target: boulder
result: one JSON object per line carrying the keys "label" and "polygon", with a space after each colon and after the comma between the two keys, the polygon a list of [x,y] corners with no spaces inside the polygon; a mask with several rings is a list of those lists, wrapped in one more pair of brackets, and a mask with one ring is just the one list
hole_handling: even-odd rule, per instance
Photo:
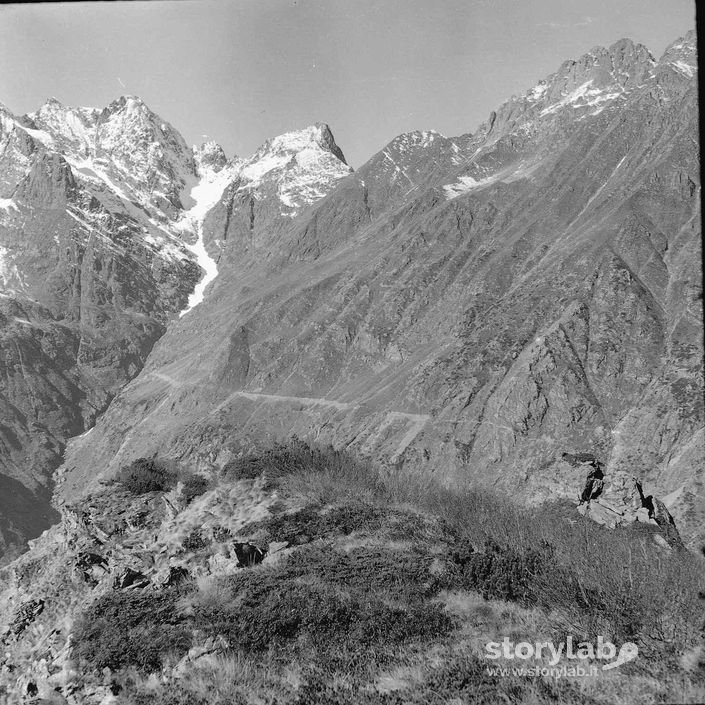
{"label": "boulder", "polygon": [[143,588],[149,585],[150,581],[148,577],[139,572],[127,567],[117,575],[113,582],[113,589],[126,589],[131,588],[136,589]]}
{"label": "boulder", "polygon": [[10,626],[11,633],[17,636],[23,632],[43,610],[45,603],[43,599],[31,600],[20,605],[16,613]]}
{"label": "boulder", "polygon": [[189,572],[184,566],[171,566],[169,569],[169,573],[165,580],[161,584],[161,588],[166,588],[178,586],[191,577]]}
{"label": "boulder", "polygon": [[232,545],[237,558],[238,562],[241,567],[251,567],[260,563],[263,561],[267,553],[267,549],[262,549],[254,544],[248,543],[237,542]]}
{"label": "boulder", "polygon": [[579,506],[578,511],[580,514],[596,522],[609,528],[614,528],[625,523],[625,518],[623,513],[616,507],[598,499]]}

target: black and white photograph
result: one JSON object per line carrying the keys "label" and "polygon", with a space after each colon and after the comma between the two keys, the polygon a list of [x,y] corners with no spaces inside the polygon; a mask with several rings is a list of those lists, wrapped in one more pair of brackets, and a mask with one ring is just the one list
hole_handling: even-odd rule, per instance
{"label": "black and white photograph", "polygon": [[705,382],[698,44],[701,10],[692,0],[119,0],[115,2],[13,2],[0,5],[0,705],[702,705],[705,701]]}

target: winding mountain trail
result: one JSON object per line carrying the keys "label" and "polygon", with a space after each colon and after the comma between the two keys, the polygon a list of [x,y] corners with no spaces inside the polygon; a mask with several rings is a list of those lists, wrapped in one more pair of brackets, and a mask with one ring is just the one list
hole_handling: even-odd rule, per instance
{"label": "winding mountain trail", "polygon": [[[264,403],[280,403],[299,404],[305,407],[326,407],[341,411],[350,411],[358,409],[363,405],[349,402],[344,402],[318,397],[306,397],[281,395],[265,393],[249,392],[239,390],[234,392],[212,409],[210,413],[214,414],[223,409],[237,397]],[[391,462],[396,462],[408,447],[425,427],[432,417],[427,414],[418,414],[396,411],[387,411],[383,421],[379,425],[373,436],[377,437],[396,422],[401,420],[410,422],[409,428],[400,441],[398,446],[390,458]],[[182,383],[168,375],[159,372],[153,371],[151,375],[168,383],[174,387],[182,387]],[[163,403],[155,411],[162,407]]]}

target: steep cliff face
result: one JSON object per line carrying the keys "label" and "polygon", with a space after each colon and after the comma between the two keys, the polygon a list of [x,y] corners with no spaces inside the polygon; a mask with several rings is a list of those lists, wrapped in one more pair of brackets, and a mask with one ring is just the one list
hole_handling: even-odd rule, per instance
{"label": "steep cliff face", "polygon": [[279,172],[302,167],[269,143],[257,159],[272,177],[262,189],[251,167],[236,166],[239,174],[203,223],[209,250],[220,270],[196,314],[185,315],[156,345],[142,373],[120,393],[89,438],[72,441],[60,474],[59,496],[73,499],[99,466],[107,477],[128,460],[157,453],[212,467],[228,458],[234,438],[297,435],[346,447],[402,472],[431,475],[444,482],[479,481],[499,486],[530,501],[577,496],[585,480],[560,458],[563,452],[593,452],[606,464],[605,487],[623,487],[627,476],[639,475],[657,496],[666,498],[687,542],[703,541],[701,512],[703,439],[699,171],[695,38],[693,33],[673,44],[658,62],[641,46],[625,40],[565,64],[552,76],[499,108],[475,134],[451,139],[430,132],[400,136],[353,175],[341,166],[332,192],[311,204],[304,196],[288,209]]}
{"label": "steep cliff face", "polygon": [[[124,179],[117,175],[124,154],[99,131],[107,119],[95,110],[66,108],[53,99],[32,116],[16,117],[4,110],[0,142],[4,196],[0,213],[0,314],[3,319],[0,374],[0,397],[4,408],[0,460],[1,482],[13,488],[0,512],[0,552],[16,549],[58,517],[49,505],[51,471],[59,464],[66,439],[88,429],[120,387],[140,370],[154,342],[163,334],[169,319],[183,307],[200,272],[182,242],[159,228],[156,218],[166,216],[158,205],[150,209],[138,209]],[[122,120],[122,133],[113,125],[113,134],[122,134],[124,144],[136,144],[129,120]],[[143,184],[150,174],[138,174],[135,183]],[[185,159],[193,161],[190,150],[184,149]]]}
{"label": "steep cliff face", "polygon": [[[0,403],[5,411],[0,429],[0,481],[12,489],[12,500],[0,506],[0,555],[9,556],[59,517],[49,504],[52,471],[60,464],[66,439],[86,432],[120,389],[140,371],[155,342],[164,334],[170,321],[198,305],[208,284],[218,273],[218,265],[209,255],[202,220],[224,193],[257,204],[258,232],[265,232],[267,223],[289,222],[297,210],[324,196],[341,176],[351,172],[326,125],[317,125],[272,139],[251,158],[229,160],[215,142],[189,149],[180,134],[136,97],[123,96],[102,110],[68,107],[51,98],[35,113],[19,117],[0,107],[0,313],[3,323],[0,345]],[[233,227],[223,229],[222,243],[230,236]]]}

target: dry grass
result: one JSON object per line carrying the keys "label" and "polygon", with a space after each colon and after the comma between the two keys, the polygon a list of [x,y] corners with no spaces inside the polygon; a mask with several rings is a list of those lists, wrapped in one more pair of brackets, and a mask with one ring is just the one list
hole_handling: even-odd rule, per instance
{"label": "dry grass", "polygon": [[[704,588],[702,559],[689,553],[661,551],[643,534],[626,530],[607,531],[557,505],[529,511],[493,494],[473,489],[451,490],[390,476],[384,485],[369,466],[328,449],[311,449],[299,442],[243,464],[250,479],[221,478],[213,491],[182,510],[193,528],[207,504],[219,526],[260,541],[285,541],[293,545],[277,561],[230,574],[197,579],[172,607],[173,628],[187,627],[197,644],[210,637],[224,637],[231,650],[182,664],[179,681],[156,682],[134,672],[125,682],[124,702],[139,705],[219,705],[243,703],[433,704],[502,702],[519,703],[629,703],[698,698],[705,684],[699,675],[696,648],[702,640],[702,603],[696,594]],[[556,681],[516,676],[500,677],[487,672],[483,646],[489,641],[563,641],[568,634],[591,641],[597,633],[618,641],[630,638],[640,645],[640,659],[603,678]],[[208,498],[232,504],[232,520],[223,515],[225,504],[216,511]],[[243,524],[250,507],[257,509],[254,522]]]}

